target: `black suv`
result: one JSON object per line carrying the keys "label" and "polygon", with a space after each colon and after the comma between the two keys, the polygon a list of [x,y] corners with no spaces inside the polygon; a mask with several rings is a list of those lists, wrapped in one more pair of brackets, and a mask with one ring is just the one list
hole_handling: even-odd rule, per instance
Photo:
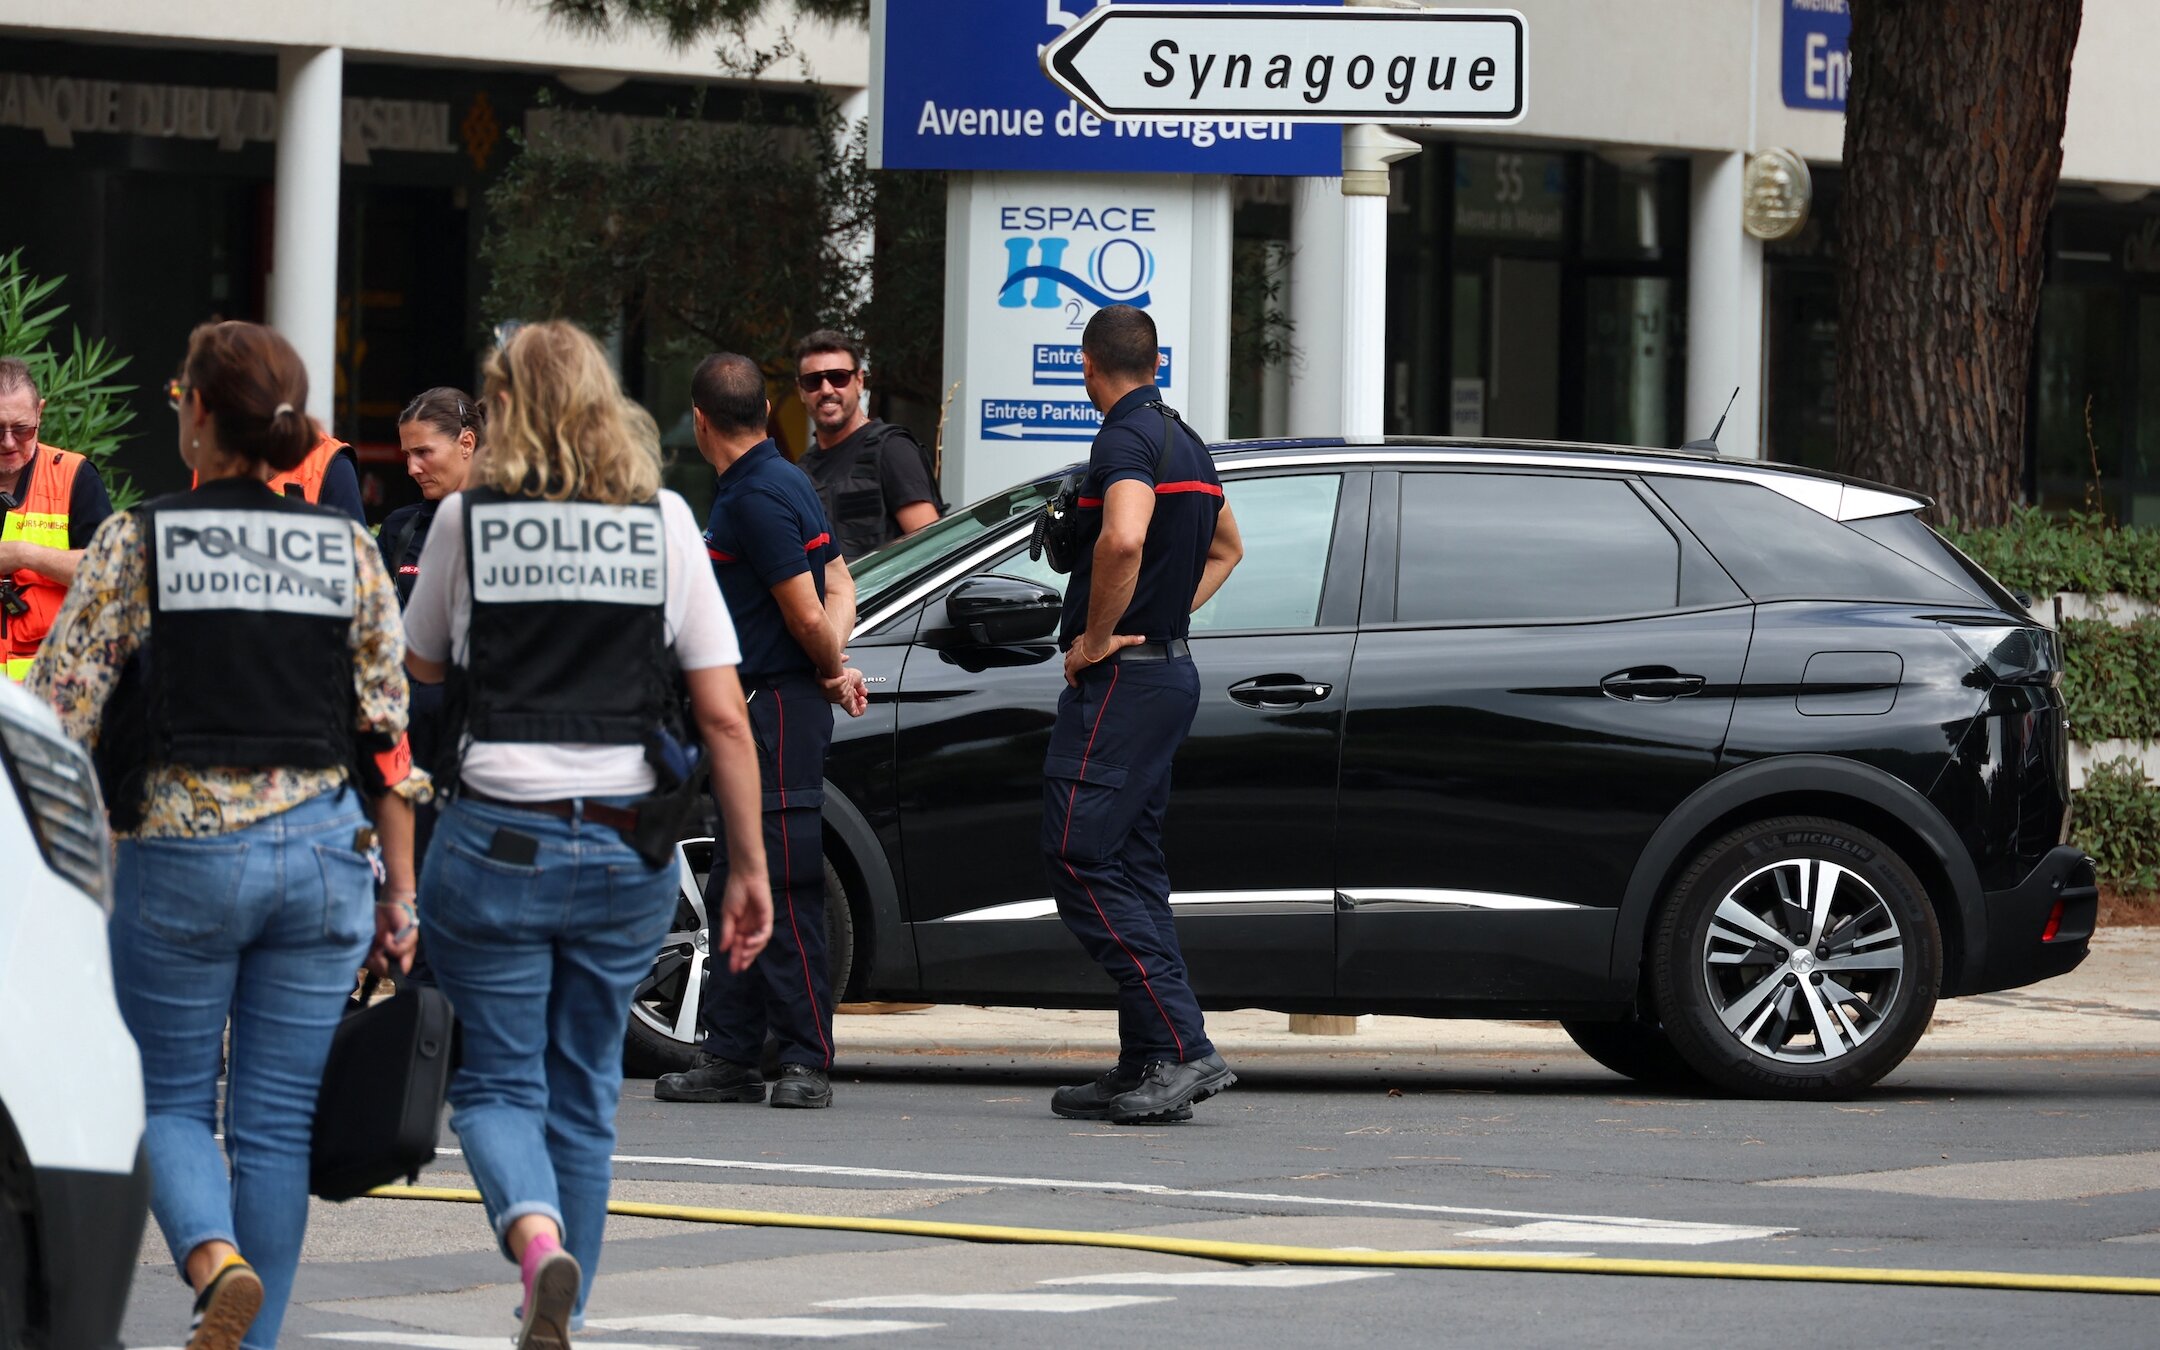
{"label": "black suv", "polygon": [[[1204,1004],[1311,1012],[1559,1019],[1587,1053],[1626,1075],[1766,1096],[1824,1097],[1863,1089],[1901,1062],[1927,1026],[1937,999],[2026,984],[2071,970],[2085,956],[2098,905],[2090,859],[2069,844],[2067,741],[2056,635],[1918,518],[1920,498],[1835,476],[1709,455],[1554,444],[1241,442],[1215,452],[1248,549],[1242,566],[1192,626],[1204,702],[1178,762],[1167,836],[1182,941]],[[861,622],[850,653],[870,679],[871,711],[837,726],[824,809],[837,986],[851,997],[1108,1008],[1113,988],[1056,918],[1039,849],[1040,769],[1062,678],[1052,642],[1060,578],[1027,555],[1028,528],[1052,484],[1044,479],[990,498],[860,561]],[[691,991],[702,974],[699,883],[710,845],[685,844],[683,922],[639,995],[629,1047],[633,1068],[665,1070],[688,1057]]]}

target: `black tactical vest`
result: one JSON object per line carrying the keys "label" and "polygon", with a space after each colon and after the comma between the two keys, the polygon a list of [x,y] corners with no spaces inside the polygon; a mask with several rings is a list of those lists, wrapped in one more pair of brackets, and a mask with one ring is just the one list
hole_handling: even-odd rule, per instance
{"label": "black tactical vest", "polygon": [[99,766],[115,821],[124,830],[140,823],[143,773],[152,765],[247,768],[328,768],[353,762],[356,699],[350,634],[357,581],[354,532],[343,513],[276,494],[256,480],[231,478],[157,500],[136,511],[148,550],[150,630],[115,691],[100,738]]}
{"label": "black tactical vest", "polygon": [[665,612],[667,565],[664,519],[658,501],[634,505],[547,501],[506,495],[492,488],[463,492],[468,575],[472,600],[467,660],[452,680],[453,723],[467,734],[448,738],[453,754],[464,740],[495,742],[645,744],[666,719],[671,666]]}

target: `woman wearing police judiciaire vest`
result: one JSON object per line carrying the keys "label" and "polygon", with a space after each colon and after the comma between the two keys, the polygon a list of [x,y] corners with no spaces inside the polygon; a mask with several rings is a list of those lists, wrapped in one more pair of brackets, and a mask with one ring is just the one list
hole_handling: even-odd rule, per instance
{"label": "woman wearing police judiciaire vest", "polygon": [[[200,486],[107,519],[90,542],[29,685],[95,753],[119,844],[109,942],[121,1012],[141,1051],[153,1212],[197,1304],[190,1348],[273,1347],[298,1262],[306,1222],[313,1109],[333,1033],[362,958],[379,971],[410,961],[414,938],[409,759],[401,637],[392,586],[364,529],[339,513],[276,493],[266,483],[303,460],[314,443],[303,364],[282,336],[254,324],[231,322],[198,327],[168,395],[177,413],[180,450]],[[220,1053],[230,1023],[223,1153],[216,1137]],[[388,884],[370,916],[376,828],[380,830]]]}
{"label": "woman wearing police judiciaire vest", "polygon": [[441,778],[452,785],[421,876],[430,961],[463,1026],[463,1062],[451,1086],[452,1118],[504,1254],[522,1268],[519,1349],[567,1347],[601,1255],[628,1006],[672,920],[678,894],[670,815],[695,796],[669,728],[684,685],[711,763],[730,850],[756,861],[730,871],[713,948],[743,970],[769,938],[773,914],[764,863],[756,753],[736,668],[737,641],[687,503],[660,487],[659,435],[651,417],[622,395],[602,348],[574,325],[552,322],[518,327],[485,363],[488,435],[463,492],[444,499],[434,519],[406,615],[410,671],[421,681],[447,681]]}

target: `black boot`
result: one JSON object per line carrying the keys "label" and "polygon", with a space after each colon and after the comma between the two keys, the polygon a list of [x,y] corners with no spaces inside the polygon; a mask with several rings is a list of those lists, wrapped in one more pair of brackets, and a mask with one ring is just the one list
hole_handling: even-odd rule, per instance
{"label": "black boot", "polygon": [[754,1066],[746,1066],[712,1056],[700,1051],[693,1069],[665,1075],[655,1081],[654,1096],[659,1101],[708,1103],[729,1102],[755,1103],[764,1100],[766,1090],[762,1077]]}
{"label": "black boot", "polygon": [[[1087,1084],[1057,1088],[1053,1095],[1052,1110],[1057,1116],[1079,1120],[1105,1120],[1110,1118],[1113,1099],[1140,1086],[1142,1079],[1141,1070],[1121,1064]],[[1189,1107],[1166,1113],[1166,1120],[1177,1121],[1191,1119]]]}
{"label": "black boot", "polygon": [[783,1065],[779,1081],[773,1086],[770,1105],[777,1108],[815,1109],[828,1107],[832,1104],[833,1094],[827,1074],[813,1067],[793,1063]]}
{"label": "black boot", "polygon": [[1237,1078],[1218,1054],[1211,1053],[1199,1059],[1182,1063],[1152,1061],[1143,1067],[1140,1085],[1112,1099],[1107,1109],[1108,1118],[1118,1124],[1151,1122],[1165,1118],[1172,1112],[1184,1110],[1189,1117],[1189,1107],[1234,1085]]}

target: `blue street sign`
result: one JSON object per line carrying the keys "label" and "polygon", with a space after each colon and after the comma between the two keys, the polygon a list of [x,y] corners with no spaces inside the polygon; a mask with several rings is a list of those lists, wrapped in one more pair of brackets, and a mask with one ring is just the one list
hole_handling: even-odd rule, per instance
{"label": "blue street sign", "polygon": [[1784,104],[1789,108],[1841,112],[1845,109],[1851,69],[1849,0],[1785,0],[1783,17],[1781,90]]}
{"label": "blue street sign", "polygon": [[[1341,135],[1334,125],[1247,119],[1109,122],[1088,113],[1051,83],[1040,67],[1040,50],[1096,7],[1094,0],[878,0],[874,3],[872,164],[893,169],[1331,176],[1341,171]],[[1274,0],[1291,4],[1329,4],[1334,0]],[[1234,0],[1189,0],[1206,5]]]}
{"label": "blue street sign", "polygon": [[986,440],[1091,442],[1101,425],[1101,415],[1090,402],[1041,399],[983,399],[981,403],[980,436]]}
{"label": "blue street sign", "polygon": [[[1033,383],[1038,386],[1063,386],[1082,387],[1084,383],[1080,358],[1081,346],[1076,343],[1069,344],[1035,343],[1033,347]],[[1174,383],[1173,351],[1168,347],[1160,349],[1156,384],[1161,387],[1168,387]]]}

